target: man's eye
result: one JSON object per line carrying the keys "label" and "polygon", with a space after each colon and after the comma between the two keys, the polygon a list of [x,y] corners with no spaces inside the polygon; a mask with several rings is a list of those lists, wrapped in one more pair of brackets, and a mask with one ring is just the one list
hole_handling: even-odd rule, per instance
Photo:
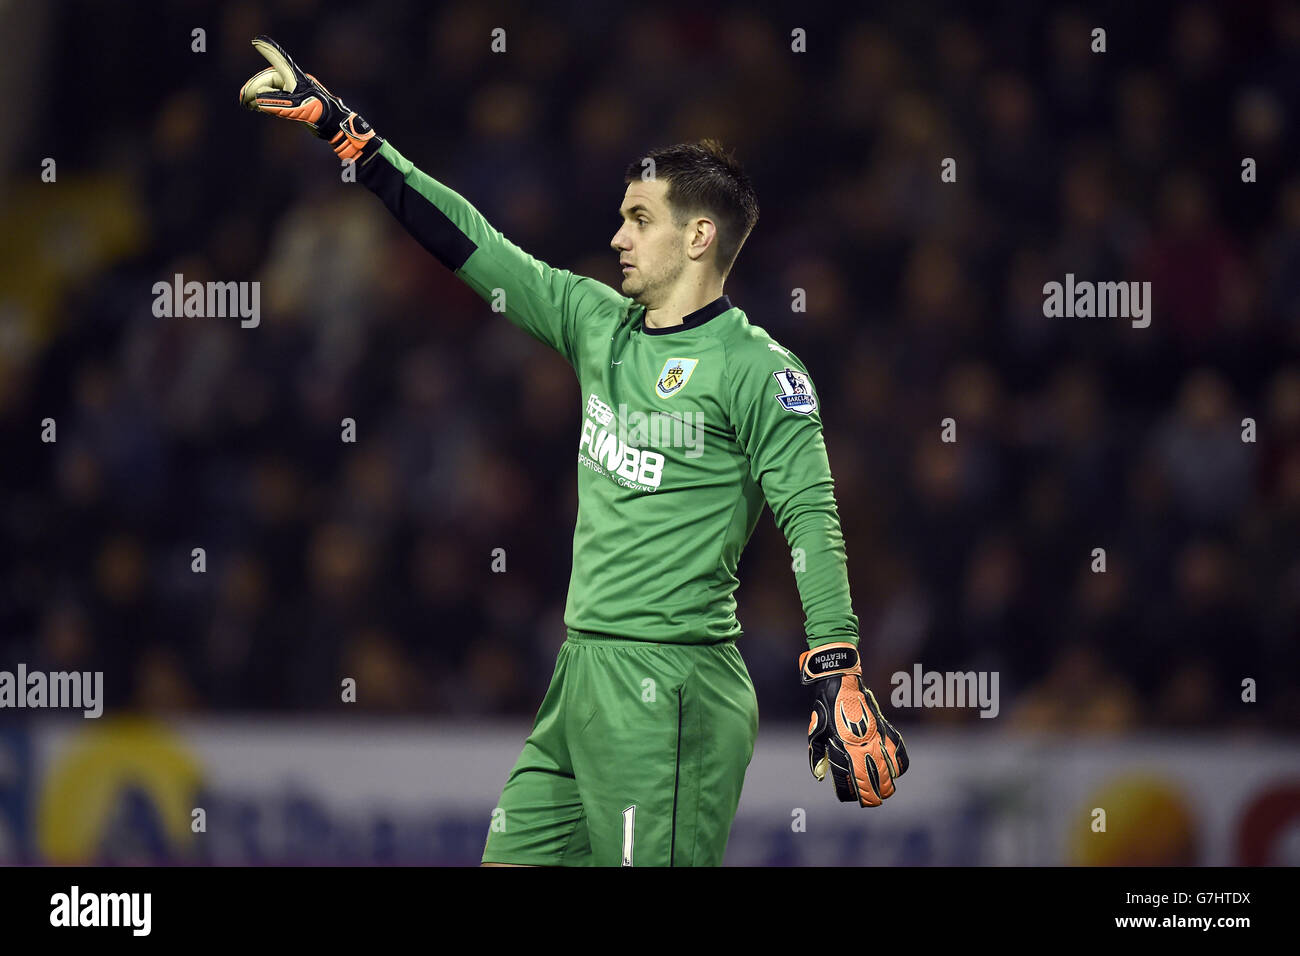
{"label": "man's eye", "polygon": [[643,225],[647,224],[648,220],[646,220],[643,218],[638,218],[637,223],[638,221],[638,225]]}

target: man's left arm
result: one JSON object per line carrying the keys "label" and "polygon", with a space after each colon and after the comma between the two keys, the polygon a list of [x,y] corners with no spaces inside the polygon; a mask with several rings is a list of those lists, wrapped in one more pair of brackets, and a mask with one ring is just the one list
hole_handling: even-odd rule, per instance
{"label": "man's left arm", "polygon": [[749,460],[750,469],[795,557],[796,579],[806,616],[805,626],[808,649],[799,656],[800,679],[813,693],[808,734],[810,771],[820,781],[830,769],[838,800],[866,807],[879,806],[896,792],[895,780],[908,769],[909,759],[902,737],[883,714],[873,693],[863,683],[859,650],[858,619],[851,608],[844,543],[833,493],[833,482],[823,438],[820,403],[806,367],[788,351],[772,343],[766,355],[753,352],[730,357],[732,417],[738,440]]}
{"label": "man's left arm", "polygon": [[777,525],[792,550],[792,563],[804,611],[807,642],[811,649],[831,642],[859,643],[859,620],[852,610],[847,572],[845,546],[834,496],[834,485],[824,441],[819,402],[806,368],[792,353],[769,348],[765,356],[745,355],[729,356],[733,424],[739,443],[749,459],[752,476],[761,489]]}

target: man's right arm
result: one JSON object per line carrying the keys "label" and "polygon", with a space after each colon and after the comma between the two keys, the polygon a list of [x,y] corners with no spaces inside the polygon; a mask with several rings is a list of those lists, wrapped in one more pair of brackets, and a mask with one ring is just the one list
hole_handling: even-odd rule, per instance
{"label": "man's right arm", "polygon": [[617,292],[600,282],[552,267],[523,251],[489,224],[479,211],[458,193],[424,173],[385,141],[379,149],[357,160],[357,180],[376,193],[412,236],[429,252],[489,303],[501,300],[507,319],[561,353],[576,367],[577,326]]}
{"label": "man's right arm", "polygon": [[377,194],[417,241],[482,297],[502,309],[508,319],[560,353],[577,369],[580,325],[602,313],[617,312],[627,300],[602,282],[549,267],[507,240],[464,198],[419,170],[374,131],[367,122],[311,75],[302,70],[276,40],[261,34],[251,43],[270,65],[252,76],[239,91],[239,102],[247,109],[303,124],[319,138],[328,140],[342,160],[354,162],[358,180]]}

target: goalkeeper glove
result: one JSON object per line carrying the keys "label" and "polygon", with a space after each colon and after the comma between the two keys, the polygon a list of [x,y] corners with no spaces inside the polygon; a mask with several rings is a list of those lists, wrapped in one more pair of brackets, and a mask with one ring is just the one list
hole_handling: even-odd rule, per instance
{"label": "goalkeeper glove", "polygon": [[895,779],[908,770],[909,760],[902,737],[882,714],[874,695],[862,682],[858,648],[850,643],[830,643],[803,652],[799,659],[802,684],[816,686],[808,734],[810,770],[820,782],[830,766],[837,796],[841,802],[856,802],[865,807],[878,806],[895,792]]}
{"label": "goalkeeper glove", "polygon": [[249,79],[240,90],[240,103],[248,109],[302,122],[310,128],[317,137],[331,141],[341,159],[355,161],[369,145],[376,151],[383,142],[366,121],[331,93],[313,76],[302,71],[283,48],[268,36],[258,36],[251,43],[271,65]]}

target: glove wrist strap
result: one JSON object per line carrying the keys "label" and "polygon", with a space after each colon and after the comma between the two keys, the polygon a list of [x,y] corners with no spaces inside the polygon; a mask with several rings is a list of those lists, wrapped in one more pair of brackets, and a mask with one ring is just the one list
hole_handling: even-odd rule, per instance
{"label": "glove wrist strap", "polygon": [[855,645],[845,642],[829,643],[804,652],[800,657],[801,683],[808,684],[823,679],[848,673],[861,673],[859,652]]}
{"label": "glove wrist strap", "polygon": [[351,111],[339,125],[338,132],[329,140],[336,154],[343,160],[357,161],[378,150],[383,141],[362,117]]}

